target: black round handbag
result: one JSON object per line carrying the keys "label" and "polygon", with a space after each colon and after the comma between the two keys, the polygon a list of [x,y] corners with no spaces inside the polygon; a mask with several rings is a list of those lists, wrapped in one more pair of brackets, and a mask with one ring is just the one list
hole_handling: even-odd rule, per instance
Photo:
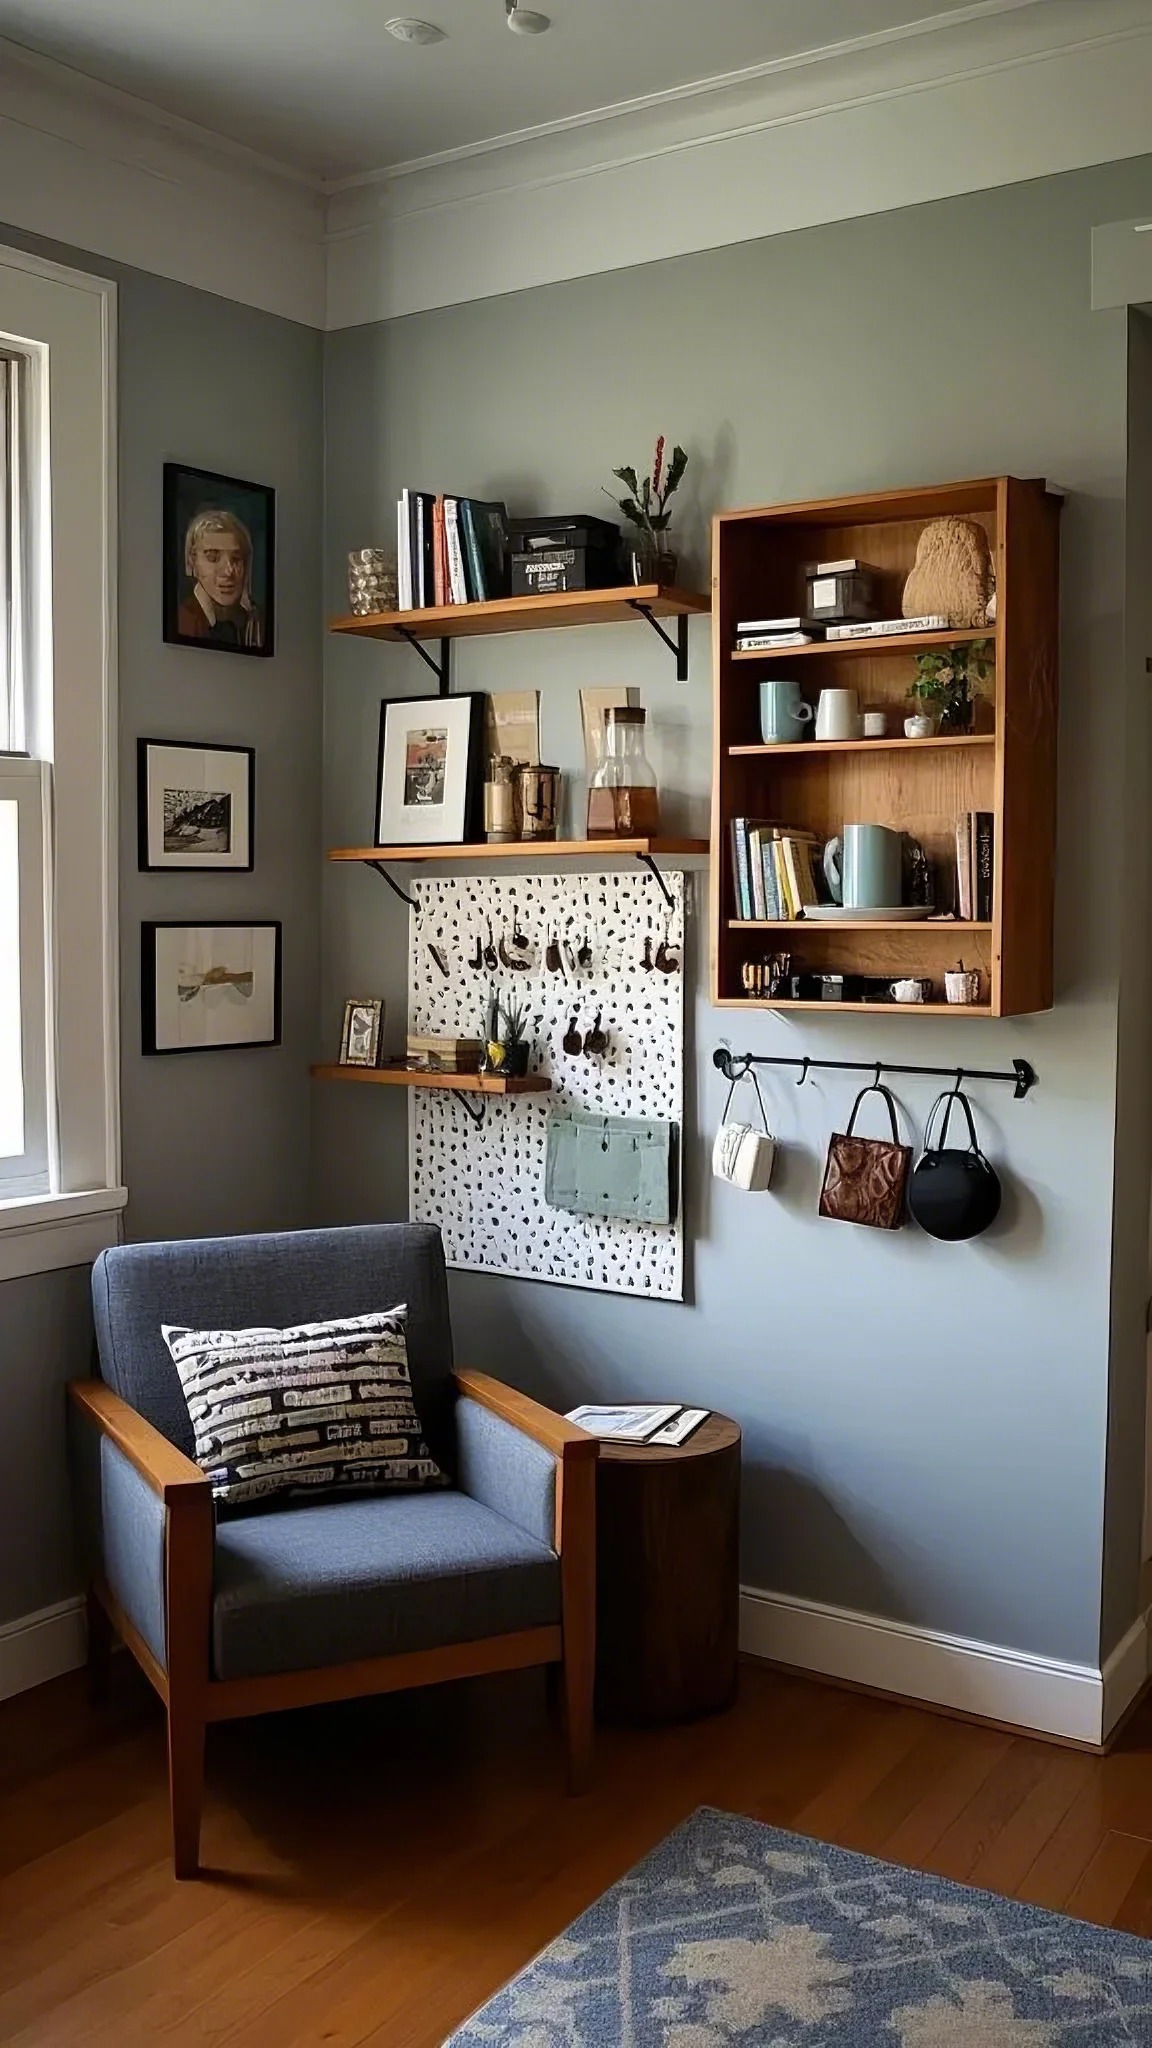
{"label": "black round handbag", "polygon": [[[910,1179],[908,1199],[911,1215],[925,1232],[940,1240],[956,1242],[978,1236],[990,1226],[1001,1208],[1002,1190],[998,1176],[980,1150],[969,1100],[958,1085],[938,1096],[925,1126],[925,1147]],[[958,1102],[964,1109],[971,1143],[968,1149],[947,1147],[948,1128],[953,1105]],[[931,1144],[933,1120],[943,1103],[947,1103],[937,1147]]]}

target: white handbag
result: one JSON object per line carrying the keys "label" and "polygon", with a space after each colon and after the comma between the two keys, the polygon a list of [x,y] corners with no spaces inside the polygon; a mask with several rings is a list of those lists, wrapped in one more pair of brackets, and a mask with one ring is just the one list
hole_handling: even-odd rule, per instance
{"label": "white handbag", "polygon": [[[713,1146],[712,1167],[714,1176],[745,1191],[764,1191],[769,1187],[774,1164],[775,1142],[769,1131],[766,1115],[756,1076],[749,1067],[742,1074],[735,1076],[730,1087],[721,1123]],[[729,1120],[729,1112],[737,1082],[745,1078],[750,1079],[754,1088],[763,1128]]]}

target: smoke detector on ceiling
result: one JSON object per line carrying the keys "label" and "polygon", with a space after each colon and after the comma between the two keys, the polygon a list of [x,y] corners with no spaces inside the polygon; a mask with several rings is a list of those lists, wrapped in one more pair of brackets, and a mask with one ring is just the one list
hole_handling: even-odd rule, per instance
{"label": "smoke detector on ceiling", "polygon": [[551,19],[546,15],[519,4],[519,0],[506,0],[507,27],[514,33],[521,35],[537,35],[548,31],[551,26]]}
{"label": "smoke detector on ceiling", "polygon": [[446,31],[435,24],[417,19],[405,18],[395,18],[385,23],[386,31],[397,40],[407,44],[428,45],[437,43],[446,38]]}

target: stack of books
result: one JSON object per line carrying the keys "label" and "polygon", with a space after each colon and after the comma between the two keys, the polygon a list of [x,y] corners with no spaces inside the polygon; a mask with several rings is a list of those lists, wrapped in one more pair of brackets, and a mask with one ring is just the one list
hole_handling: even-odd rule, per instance
{"label": "stack of books", "polygon": [[408,1034],[406,1064],[410,1071],[437,1073],[476,1073],[480,1069],[483,1053],[482,1041],[444,1036]]}
{"label": "stack of books", "polygon": [[735,648],[738,653],[752,652],[807,644],[824,638],[825,629],[820,624],[801,615],[737,622]]}
{"label": "stack of books", "polygon": [[950,623],[948,615],[934,614],[907,618],[883,619],[831,625],[826,628],[826,637],[830,642],[839,641],[891,637],[948,630]]}
{"label": "stack of books", "polygon": [[988,812],[972,812],[961,815],[956,821],[957,915],[961,921],[990,922],[993,912],[994,817]]}
{"label": "stack of books", "polygon": [[506,508],[504,504],[424,493],[405,488],[397,504],[397,530],[399,609],[415,609],[486,601],[508,595],[510,583]]}
{"label": "stack of books", "polygon": [[735,817],[731,821],[731,855],[736,905],[740,919],[770,922],[791,922],[802,918],[807,907],[821,901],[817,880],[820,869],[820,843],[815,835],[805,829],[774,821]]}

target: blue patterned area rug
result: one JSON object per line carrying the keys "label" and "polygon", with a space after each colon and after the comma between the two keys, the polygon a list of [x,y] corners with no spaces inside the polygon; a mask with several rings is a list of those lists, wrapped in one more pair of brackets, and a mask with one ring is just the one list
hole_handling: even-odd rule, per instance
{"label": "blue patterned area rug", "polygon": [[1152,1943],[874,1860],[712,1809],[700,1809],[450,2038],[456,2048],[1058,2048],[1152,2048]]}

